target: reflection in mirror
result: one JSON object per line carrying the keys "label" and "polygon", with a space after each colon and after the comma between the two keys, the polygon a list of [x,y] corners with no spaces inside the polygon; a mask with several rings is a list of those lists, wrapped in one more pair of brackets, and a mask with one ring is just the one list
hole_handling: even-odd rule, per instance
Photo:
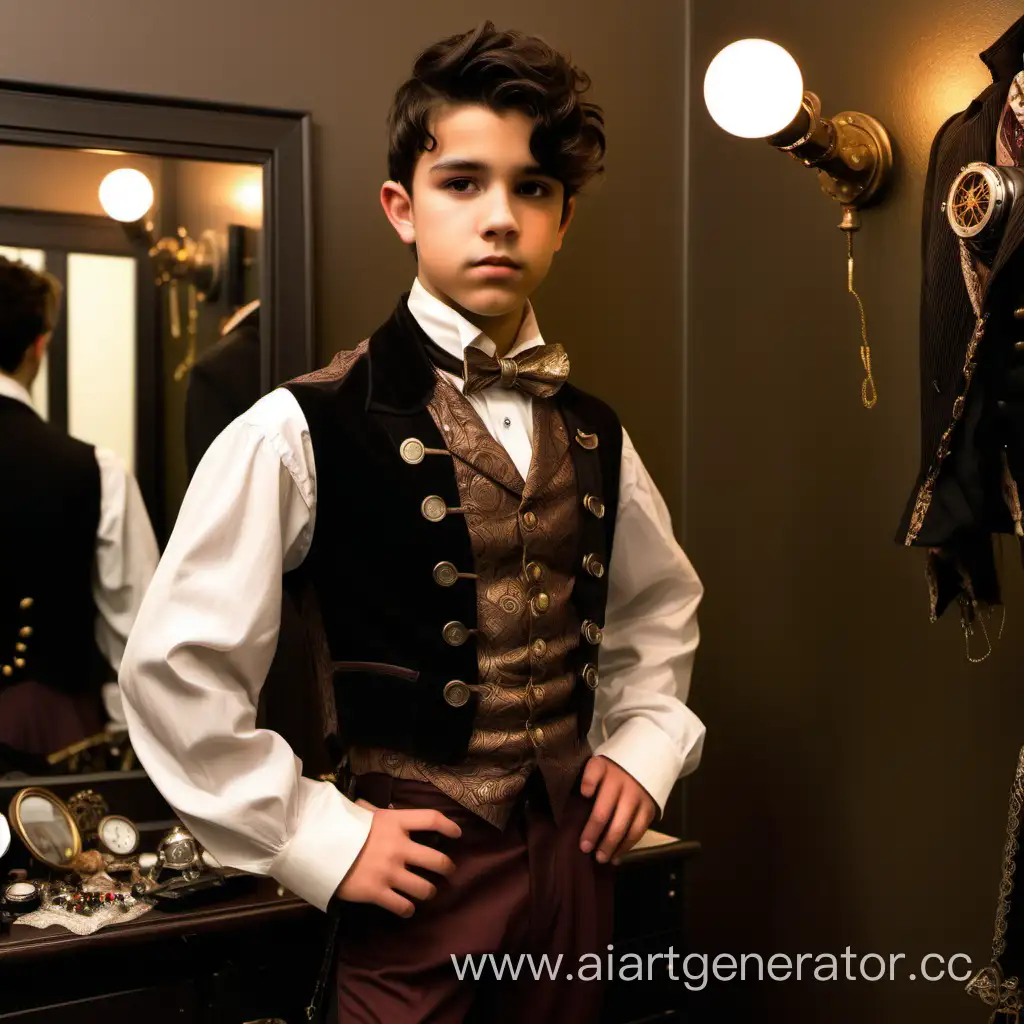
{"label": "reflection in mirror", "polygon": [[60,868],[68,864],[81,849],[81,840],[73,820],[64,804],[53,794],[45,790],[30,789],[21,792],[13,801],[11,815],[18,833],[34,858],[51,867]]}
{"label": "reflection in mirror", "polygon": [[217,433],[260,397],[260,240],[263,227],[263,170],[262,166],[161,158],[121,152],[0,145],[0,476],[9,483],[0,513],[0,777],[135,769],[115,679],[127,636],[196,464]]}

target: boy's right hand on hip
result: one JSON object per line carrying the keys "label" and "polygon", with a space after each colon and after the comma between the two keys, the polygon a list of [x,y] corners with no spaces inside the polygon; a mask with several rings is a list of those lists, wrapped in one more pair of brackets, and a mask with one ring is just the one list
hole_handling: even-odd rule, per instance
{"label": "boy's right hand on hip", "polygon": [[454,839],[461,837],[461,830],[457,824],[436,810],[422,809],[380,809],[361,799],[355,803],[374,812],[368,839],[336,891],[339,898],[350,902],[373,903],[403,918],[412,917],[416,905],[406,896],[421,900],[433,899],[437,890],[433,884],[408,868],[415,866],[448,878],[456,868],[453,861],[442,853],[410,838],[410,832],[434,831]]}

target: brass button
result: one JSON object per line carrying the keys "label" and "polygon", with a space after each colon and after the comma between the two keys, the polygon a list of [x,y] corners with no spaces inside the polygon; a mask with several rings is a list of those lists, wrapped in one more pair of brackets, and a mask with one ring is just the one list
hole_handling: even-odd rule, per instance
{"label": "brass button", "polygon": [[27,610],[31,608],[34,604],[34,600],[30,597],[26,597],[21,600],[19,606],[21,610]]}
{"label": "brass button", "polygon": [[531,561],[526,567],[527,578],[533,582],[539,582],[543,579],[545,570],[542,564],[536,561]]}
{"label": "brass button", "polygon": [[433,578],[439,585],[447,587],[455,584],[458,579],[458,572],[456,567],[453,563],[446,561],[442,561],[435,566],[433,572]]}
{"label": "brass button", "polygon": [[595,553],[590,553],[585,556],[583,560],[583,568],[594,577],[600,578],[604,575],[605,569],[603,564]]}
{"label": "brass button", "polygon": [[593,495],[587,494],[583,500],[583,504],[586,509],[599,519],[603,518],[605,514],[605,506],[601,499]]}
{"label": "brass button", "polygon": [[542,614],[548,611],[550,607],[550,598],[547,593],[541,592],[534,597],[532,603],[535,614]]}
{"label": "brass button", "polygon": [[0,671],[4,677],[11,677],[13,674],[13,668],[9,665],[4,665]]}
{"label": "brass button", "polygon": [[446,624],[443,629],[443,637],[446,643],[452,646],[460,646],[464,644],[469,637],[469,631],[465,625],[458,621],[453,621]]}
{"label": "brass button", "polygon": [[470,691],[468,686],[464,682],[457,680],[453,680],[446,684],[443,691],[445,701],[451,706],[456,707],[460,707],[466,704],[470,697]]}
{"label": "brass button", "polygon": [[596,623],[591,620],[585,620],[581,627],[582,634],[589,644],[594,645],[599,645],[603,639],[603,633],[600,627]]}
{"label": "brass button", "polygon": [[538,523],[537,515],[531,511],[526,511],[522,517],[522,525],[526,530],[531,531],[535,529]]}
{"label": "brass button", "polygon": [[414,465],[422,462],[425,455],[425,447],[421,441],[415,438],[409,438],[404,441],[400,447],[400,452],[401,456],[406,463]]}
{"label": "brass button", "polygon": [[595,433],[589,433],[585,432],[581,429],[577,429],[575,440],[582,447],[587,450],[593,450],[597,448],[599,443],[598,435]]}
{"label": "brass button", "polygon": [[27,645],[21,642],[17,642],[15,646],[15,650],[19,653],[23,653],[27,651]]}
{"label": "brass button", "polygon": [[539,658],[544,656],[547,651],[547,643],[543,638],[538,638],[532,641],[531,648],[534,655]]}
{"label": "brass button", "polygon": [[26,639],[31,637],[33,633],[32,627],[26,626],[19,629],[19,636]]}
{"label": "brass button", "polygon": [[595,691],[599,684],[599,674],[596,665],[588,662],[581,671],[581,675],[588,688]]}
{"label": "brass button", "polygon": [[1014,318],[1020,320],[1024,320],[1024,307],[1019,307],[1014,312]]}
{"label": "brass button", "polygon": [[544,741],[544,730],[540,727],[533,728],[532,737],[534,744],[540,746]]}
{"label": "brass button", "polygon": [[1024,351],[1024,341],[1018,341],[1014,343],[1014,348],[1018,351]]}
{"label": "brass button", "polygon": [[421,509],[423,516],[428,520],[432,522],[439,522],[443,520],[447,514],[447,505],[442,497],[434,495],[430,495],[422,502]]}
{"label": "brass button", "polygon": [[15,658],[13,661],[15,668],[24,668],[26,663],[24,659],[19,658]]}

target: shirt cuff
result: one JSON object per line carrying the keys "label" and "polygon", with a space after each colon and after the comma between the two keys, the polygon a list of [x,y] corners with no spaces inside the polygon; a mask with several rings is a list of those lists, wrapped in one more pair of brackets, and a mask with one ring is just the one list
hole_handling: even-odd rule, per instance
{"label": "shirt cuff", "polygon": [[373,818],[373,812],[348,801],[331,783],[303,779],[302,785],[310,788],[302,807],[298,827],[293,837],[274,859],[268,873],[283,886],[322,911],[326,911],[330,900],[365,844]]}
{"label": "shirt cuff", "polygon": [[623,722],[608,739],[594,750],[594,756],[603,756],[616,763],[634,778],[655,801],[658,810],[657,821],[664,815],[665,805],[682,768],[683,760],[680,752],[665,733],[645,717],[632,717]]}

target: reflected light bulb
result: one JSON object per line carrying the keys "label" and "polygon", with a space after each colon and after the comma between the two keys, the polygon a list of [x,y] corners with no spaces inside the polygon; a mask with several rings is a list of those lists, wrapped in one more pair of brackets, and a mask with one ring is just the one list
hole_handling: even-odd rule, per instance
{"label": "reflected light bulb", "polygon": [[235,200],[239,207],[244,211],[251,214],[258,214],[262,212],[263,204],[263,189],[262,182],[254,182],[239,186],[235,193]]}
{"label": "reflected light bulb", "polygon": [[111,172],[103,179],[99,191],[99,198],[104,209],[110,217],[121,222],[130,223],[141,220],[152,207],[154,199],[154,189],[147,176],[140,171],[128,168],[123,168]]}
{"label": "reflected light bulb", "polygon": [[734,42],[719,52],[708,67],[704,84],[704,97],[709,112],[718,125],[731,134],[744,138],[764,138],[778,133],[788,126],[799,112],[803,96],[803,81],[799,66],[789,53],[779,45],[764,39],[745,39]]}

